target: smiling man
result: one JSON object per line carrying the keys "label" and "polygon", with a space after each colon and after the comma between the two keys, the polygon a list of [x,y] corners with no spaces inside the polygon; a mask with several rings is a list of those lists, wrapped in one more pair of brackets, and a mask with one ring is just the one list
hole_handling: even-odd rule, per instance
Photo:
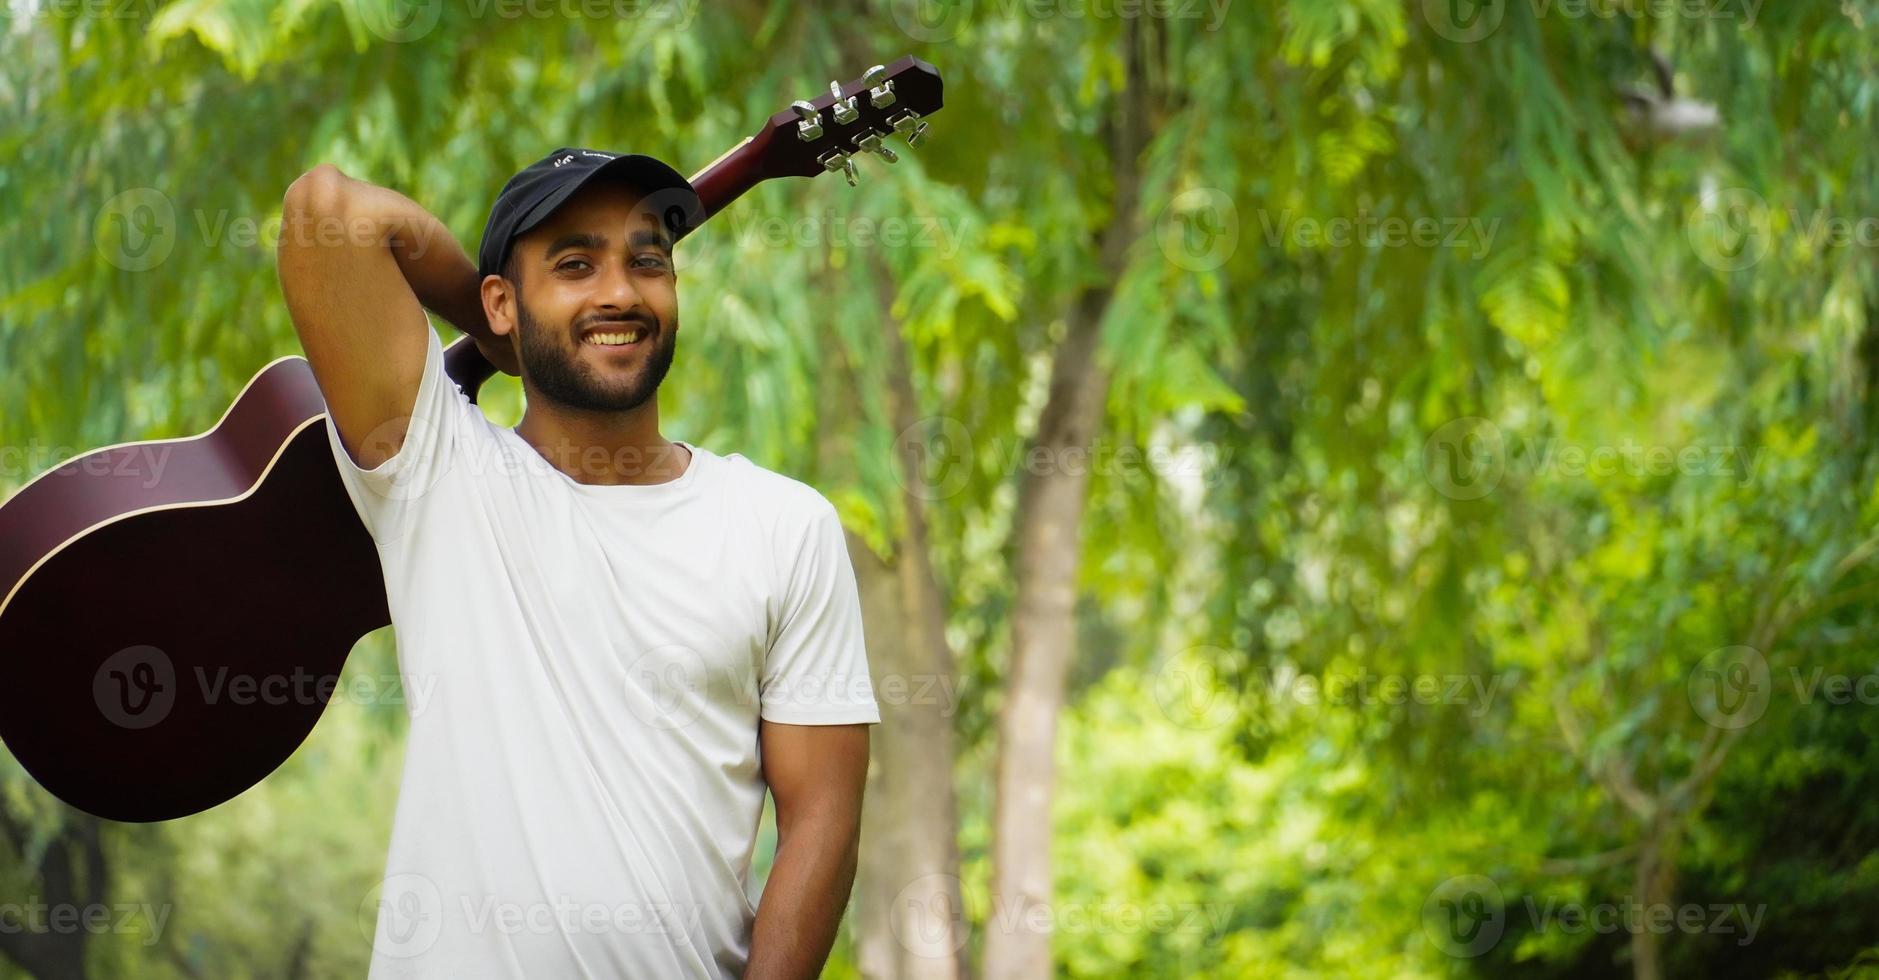
{"label": "smiling man", "polygon": [[[855,582],[834,508],[814,489],[745,460],[660,435],[658,391],[675,355],[679,326],[674,240],[700,214],[694,189],[671,168],[648,157],[566,148],[528,167],[506,183],[492,210],[475,266],[438,220],[404,196],[319,166],[286,192],[279,261],[283,294],[328,408],[327,433],[344,485],[378,546],[405,685],[433,685],[425,710],[413,710],[385,878],[376,895],[372,977],[815,977],[826,959],[853,881],[869,725],[879,720],[868,672]],[[448,377],[426,306],[470,335],[493,364],[522,378],[527,410],[514,430],[490,423]],[[766,788],[776,801],[779,848],[759,904],[746,897],[749,871]]]}

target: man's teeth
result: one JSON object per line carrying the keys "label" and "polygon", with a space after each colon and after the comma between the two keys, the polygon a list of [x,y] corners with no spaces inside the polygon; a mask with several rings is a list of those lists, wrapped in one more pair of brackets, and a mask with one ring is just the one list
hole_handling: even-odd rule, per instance
{"label": "man's teeth", "polygon": [[626,332],[597,332],[588,334],[585,339],[589,343],[610,346],[624,345],[638,342],[642,338],[643,331],[639,329],[634,329]]}

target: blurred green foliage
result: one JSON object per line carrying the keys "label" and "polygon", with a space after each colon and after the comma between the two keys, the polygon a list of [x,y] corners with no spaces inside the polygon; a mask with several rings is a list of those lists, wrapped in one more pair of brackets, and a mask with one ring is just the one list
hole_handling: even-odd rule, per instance
{"label": "blurred green foliage", "polygon": [[[1668,975],[1879,976],[1879,657],[1875,657],[1879,326],[1879,6],[1869,0],[1701,4],[1277,0],[1151,6],[1152,84],[1168,97],[1143,165],[1142,222],[1105,324],[1104,366],[1113,373],[1103,446],[1170,453],[1097,468],[1084,535],[1080,648],[1056,805],[1057,969],[1066,976],[1570,976],[1636,972],[1653,955]],[[866,160],[857,190],[832,179],[765,183],[680,249],[684,343],[663,401],[668,433],[808,479],[877,550],[897,540],[903,491],[883,379],[884,321],[908,343],[923,417],[957,423],[971,466],[928,509],[961,675],[962,872],[975,938],[999,924],[985,900],[993,716],[1007,650],[1013,491],[1068,298],[1092,277],[1114,169],[1098,135],[1123,76],[1123,8],[1095,3],[642,4],[592,17],[577,5],[206,0],[50,4],[11,0],[0,48],[0,490],[92,445],[200,432],[262,363],[298,349],[278,294],[267,228],[291,179],[319,161],[412,195],[474,248],[493,191],[516,168],[563,143],[647,151],[696,170],[789,101],[910,51],[942,69],[948,100],[928,143],[891,168]],[[284,770],[223,808],[159,826],[99,825],[54,803],[6,761],[0,902],[44,894],[34,870],[98,842],[107,901],[168,908],[168,919],[88,936],[83,963],[98,976],[348,976],[362,973],[399,770],[404,705],[338,703]],[[1747,910],[1637,943],[1634,930],[1577,928],[1547,910],[1621,908],[1632,903]],[[1679,130],[1662,115],[1653,51],[1670,66],[1674,98],[1714,108],[1718,123]],[[355,650],[349,675],[388,678],[396,666],[386,630]],[[500,378],[484,402],[498,420],[520,416],[520,389]],[[855,975],[845,938],[828,975]],[[895,218],[911,238],[880,243]]]}

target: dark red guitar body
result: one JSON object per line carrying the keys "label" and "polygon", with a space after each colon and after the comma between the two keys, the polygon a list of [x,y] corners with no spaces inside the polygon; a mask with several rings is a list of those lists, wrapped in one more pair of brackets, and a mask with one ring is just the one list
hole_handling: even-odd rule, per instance
{"label": "dark red guitar body", "polygon": [[[41,786],[74,807],[111,820],[152,821],[188,815],[224,802],[261,780],[289,757],[316,725],[351,649],[361,636],[391,622],[376,549],[343,488],[327,441],[324,404],[307,361],[290,355],[258,372],[215,428],[193,438],[124,444],[93,451],[41,475],[0,506],[0,738]],[[763,129],[692,179],[707,218],[763,179],[841,169],[829,151],[852,150],[868,136],[912,133],[913,122],[941,107],[941,82],[932,66],[908,56],[841,87],[855,114],[844,123],[833,93],[772,116]],[[494,370],[466,337],[446,350],[446,370],[471,399]],[[871,105],[883,79],[894,83],[888,105]],[[806,112],[821,129],[812,140],[798,130]]]}
{"label": "dark red guitar body", "polygon": [[0,651],[5,651],[10,682],[0,689],[0,729],[18,760],[44,787],[79,809],[118,820],[155,820],[188,814],[237,794],[272,771],[297,748],[325,708],[323,697],[268,703],[257,696],[238,703],[229,679],[337,675],[358,637],[390,621],[374,547],[339,481],[324,429],[325,408],[306,360],[294,356],[274,362],[254,379],[214,430],[195,439],[127,445],[94,452],[39,477],[0,508],[0,581],[20,584],[0,614]]}

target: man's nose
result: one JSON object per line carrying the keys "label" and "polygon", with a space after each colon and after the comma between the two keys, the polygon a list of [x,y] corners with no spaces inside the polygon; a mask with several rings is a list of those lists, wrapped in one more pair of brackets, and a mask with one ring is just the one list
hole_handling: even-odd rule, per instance
{"label": "man's nose", "polygon": [[597,304],[605,308],[613,308],[624,311],[639,305],[640,298],[627,263],[608,263],[603,269],[596,299]]}

